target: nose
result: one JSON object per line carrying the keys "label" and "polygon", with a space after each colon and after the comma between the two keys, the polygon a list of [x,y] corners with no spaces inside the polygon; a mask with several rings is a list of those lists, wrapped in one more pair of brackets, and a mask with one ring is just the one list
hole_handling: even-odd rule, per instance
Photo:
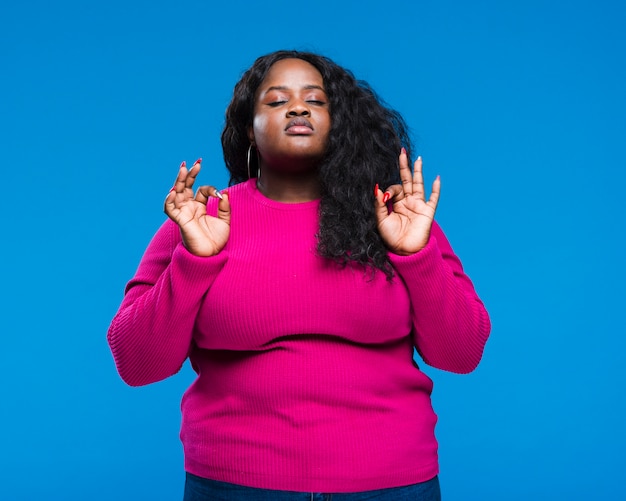
{"label": "nose", "polygon": [[310,109],[308,105],[305,101],[299,99],[294,101],[287,111],[287,116],[293,117],[296,116],[310,116]]}

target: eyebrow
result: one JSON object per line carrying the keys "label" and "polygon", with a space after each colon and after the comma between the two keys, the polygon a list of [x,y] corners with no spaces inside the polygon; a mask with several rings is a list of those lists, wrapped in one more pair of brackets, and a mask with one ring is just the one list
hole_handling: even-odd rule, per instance
{"label": "eyebrow", "polygon": [[[285,90],[290,90],[290,88],[286,86],[272,86],[265,90],[265,93],[276,90],[282,91]],[[301,88],[304,90],[311,90],[315,89],[320,90],[325,93],[326,93],[325,89],[322,87],[318,85],[307,85]]]}

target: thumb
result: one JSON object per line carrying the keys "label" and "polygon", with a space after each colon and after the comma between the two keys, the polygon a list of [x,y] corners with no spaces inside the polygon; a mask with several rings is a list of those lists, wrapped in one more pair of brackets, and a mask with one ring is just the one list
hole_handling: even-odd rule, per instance
{"label": "thumb", "polygon": [[228,192],[224,190],[220,192],[222,196],[218,204],[217,218],[225,222],[230,225],[231,214],[231,210]]}

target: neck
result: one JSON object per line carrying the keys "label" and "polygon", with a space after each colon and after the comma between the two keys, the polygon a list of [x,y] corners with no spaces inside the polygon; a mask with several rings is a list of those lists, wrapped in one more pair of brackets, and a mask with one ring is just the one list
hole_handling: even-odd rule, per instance
{"label": "neck", "polygon": [[320,198],[320,186],[319,177],[317,171],[303,172],[295,173],[291,174],[282,172],[278,173],[272,171],[268,169],[264,171],[261,168],[261,176],[257,181],[257,187],[262,194],[271,199],[279,202],[290,203],[300,203],[315,200]]}

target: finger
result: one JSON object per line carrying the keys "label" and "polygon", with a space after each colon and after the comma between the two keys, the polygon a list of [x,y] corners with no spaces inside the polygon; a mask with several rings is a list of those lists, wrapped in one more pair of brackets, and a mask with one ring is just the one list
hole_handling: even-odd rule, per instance
{"label": "finger", "polygon": [[186,163],[184,160],[180,165],[178,174],[171,190],[169,191],[174,191],[178,193],[182,193],[185,188],[185,182],[188,172],[186,167]]}
{"label": "finger", "polygon": [[438,204],[440,193],[441,185],[440,176],[437,176],[432,186],[432,191],[427,204],[433,208],[433,210],[436,210]]}
{"label": "finger", "polygon": [[422,168],[422,159],[419,155],[414,164],[414,170],[412,184],[413,194],[417,196],[422,200],[425,200],[425,193]]}
{"label": "finger", "polygon": [[389,186],[384,192],[378,188],[375,198],[375,212],[379,224],[381,224],[384,219],[389,216],[390,212],[388,204],[390,200],[394,203],[404,197],[404,191],[400,184]]}
{"label": "finger", "polygon": [[202,186],[198,188],[198,189],[195,196],[195,200],[205,205],[208,201],[214,189],[213,187],[209,186]]}
{"label": "finger", "polygon": [[230,224],[231,214],[230,202],[229,199],[228,192],[225,190],[221,192],[222,196],[218,204],[218,208],[217,217],[228,224]]}
{"label": "finger", "polygon": [[[389,188],[385,191],[381,190],[376,183],[374,192],[375,198],[374,203],[374,207],[377,217],[380,220],[388,215],[389,211],[387,205],[388,201],[391,197],[391,193],[388,193]],[[396,185],[401,190],[402,189],[400,185]]]}
{"label": "finger", "polygon": [[408,195],[413,193],[413,180],[409,166],[407,154],[405,148],[403,147],[400,154],[399,159],[399,172],[403,188],[404,189],[404,193]]}
{"label": "finger", "polygon": [[388,194],[379,189],[377,184],[376,187],[374,204],[374,208],[378,224],[381,224],[384,219],[389,216],[389,211],[387,206]]}
{"label": "finger", "polygon": [[197,176],[200,172],[202,159],[201,158],[197,159],[189,170],[185,181],[185,188],[192,188]]}
{"label": "finger", "polygon": [[175,203],[176,193],[173,188],[168,194],[165,199],[164,204],[164,211],[169,217],[173,217],[173,212],[176,208]]}
{"label": "finger", "polygon": [[403,185],[397,184],[388,187],[385,191],[383,195],[383,202],[386,203],[389,201],[395,203],[405,198],[405,193]]}
{"label": "finger", "polygon": [[206,205],[210,197],[218,198],[222,199],[222,196],[218,190],[214,187],[205,185],[198,188],[196,193],[195,200],[200,202]]}

